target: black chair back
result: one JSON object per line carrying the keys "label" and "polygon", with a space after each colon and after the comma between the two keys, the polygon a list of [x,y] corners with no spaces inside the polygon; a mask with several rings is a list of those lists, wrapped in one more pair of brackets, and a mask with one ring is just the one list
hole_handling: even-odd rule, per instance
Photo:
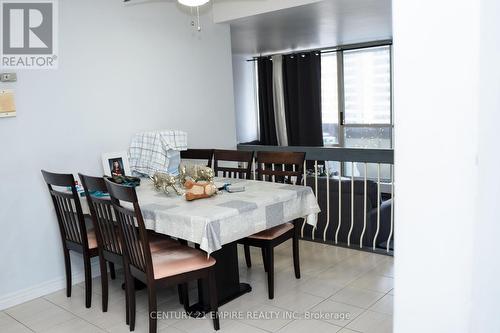
{"label": "black chair back", "polygon": [[[126,186],[117,184],[106,178],[105,183],[111,198],[115,213],[118,222],[120,235],[123,242],[124,254],[126,261],[129,265],[132,273],[141,273],[145,275],[145,278],[154,276],[151,256],[151,251],[149,245],[148,236],[141,211],[139,206],[136,192],[134,187]],[[122,202],[132,205],[131,209],[122,206]]]}
{"label": "black chair back", "polygon": [[268,181],[272,181],[291,184],[301,184],[303,174],[303,170],[305,158],[305,153],[295,152],[259,152],[257,156],[257,174],[259,180]]}
{"label": "black chair back", "polygon": [[122,252],[121,245],[118,233],[118,226],[114,217],[112,203],[109,198],[97,196],[97,193],[107,193],[107,188],[103,177],[98,177],[88,176],[81,174],[79,174],[87,199],[88,204],[97,238],[98,247],[104,251],[107,251],[121,256]]}
{"label": "black chair back", "polygon": [[[222,173],[222,177],[234,178],[247,179],[251,179],[252,173],[252,166],[254,153],[245,151],[223,150],[214,150],[214,167],[215,175],[218,176]],[[221,162],[233,162],[244,163],[243,167],[238,166],[232,167],[220,166]]]}
{"label": "black chair back", "polygon": [[181,159],[186,160],[202,160],[206,161],[206,166],[208,167],[212,167],[212,162],[214,151],[213,149],[189,149],[185,151],[181,151]]}
{"label": "black chair back", "polygon": [[[42,170],[42,174],[47,185],[56,213],[61,236],[63,242],[70,242],[82,246],[84,250],[88,249],[88,243],[87,232],[78,192],[77,191],[74,178],[72,174],[58,174],[49,172]],[[72,189],[69,191],[55,190],[54,187],[64,187]]]}

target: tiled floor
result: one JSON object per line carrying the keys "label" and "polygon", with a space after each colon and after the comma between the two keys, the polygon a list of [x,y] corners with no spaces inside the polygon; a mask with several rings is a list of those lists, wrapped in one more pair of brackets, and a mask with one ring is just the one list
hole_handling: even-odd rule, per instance
{"label": "tiled floor", "polygon": [[[253,268],[247,269],[240,257],[240,272],[242,281],[247,281],[252,285],[253,291],[220,308],[221,314],[239,317],[221,319],[221,332],[245,333],[249,332],[310,333],[332,332],[347,333],[357,332],[368,333],[392,333],[393,285],[393,259],[389,257],[303,241],[301,245],[301,261],[302,277],[299,281],[294,278],[290,244],[286,243],[275,250],[276,279],[275,300],[268,300],[266,278],[263,269],[259,250],[252,250]],[[94,290],[92,308],[87,310],[84,306],[84,290],[81,284],[73,288],[73,297],[67,298],[63,290],[0,312],[0,332],[35,332],[60,333],[128,332],[125,320],[124,296],[119,278],[111,283],[109,309],[107,313],[101,312],[100,279],[96,278],[93,283]],[[158,332],[186,333],[213,332],[211,319],[186,319],[177,317],[159,321]],[[161,292],[158,302],[160,311],[177,311],[181,315],[182,309],[178,302],[176,287]],[[137,296],[137,323],[136,332],[147,332],[147,294],[142,290]],[[263,316],[273,316],[273,320],[259,319]]]}

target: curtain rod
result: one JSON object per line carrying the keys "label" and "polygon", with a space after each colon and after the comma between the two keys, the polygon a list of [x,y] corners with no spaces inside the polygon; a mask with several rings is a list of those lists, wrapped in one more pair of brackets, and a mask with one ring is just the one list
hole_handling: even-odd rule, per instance
{"label": "curtain rod", "polygon": [[384,40],[369,42],[353,44],[340,45],[333,47],[327,47],[314,49],[300,50],[283,53],[271,54],[264,55],[258,56],[254,56],[253,58],[245,60],[248,62],[252,62],[256,61],[261,57],[271,57],[275,55],[281,55],[283,56],[308,52],[312,52],[316,51],[322,54],[335,53],[340,51],[349,50],[356,50],[375,47],[389,46],[392,45],[392,39],[388,40]]}

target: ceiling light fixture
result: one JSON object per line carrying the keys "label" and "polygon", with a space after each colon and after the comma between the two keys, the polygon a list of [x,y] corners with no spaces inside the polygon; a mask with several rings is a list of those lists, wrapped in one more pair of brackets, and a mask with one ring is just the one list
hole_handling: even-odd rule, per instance
{"label": "ceiling light fixture", "polygon": [[[193,20],[191,21],[191,25],[197,28],[195,29],[199,32],[201,31],[200,14],[199,7],[208,3],[211,0],[177,0],[180,4],[191,8],[191,13],[193,16]],[[193,15],[193,9],[196,8],[196,16]]]}
{"label": "ceiling light fixture", "polygon": [[211,0],[178,0],[179,3],[186,6],[191,7],[198,7],[203,5],[209,2]]}

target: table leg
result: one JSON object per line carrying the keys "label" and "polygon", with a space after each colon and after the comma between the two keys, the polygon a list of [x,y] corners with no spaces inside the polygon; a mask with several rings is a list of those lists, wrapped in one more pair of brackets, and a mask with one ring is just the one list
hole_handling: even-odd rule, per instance
{"label": "table leg", "polygon": [[[239,269],[237,247],[237,243],[233,242],[222,247],[222,249],[211,254],[217,261],[215,269],[216,271],[216,277],[218,301],[218,305],[220,306],[229,302],[241,296],[246,293],[251,292],[252,289],[250,285],[246,283],[241,283],[239,277]],[[209,303],[208,289],[205,284],[198,282],[198,295],[199,299],[197,303],[191,306],[189,310],[190,315],[196,317],[210,310]]]}

